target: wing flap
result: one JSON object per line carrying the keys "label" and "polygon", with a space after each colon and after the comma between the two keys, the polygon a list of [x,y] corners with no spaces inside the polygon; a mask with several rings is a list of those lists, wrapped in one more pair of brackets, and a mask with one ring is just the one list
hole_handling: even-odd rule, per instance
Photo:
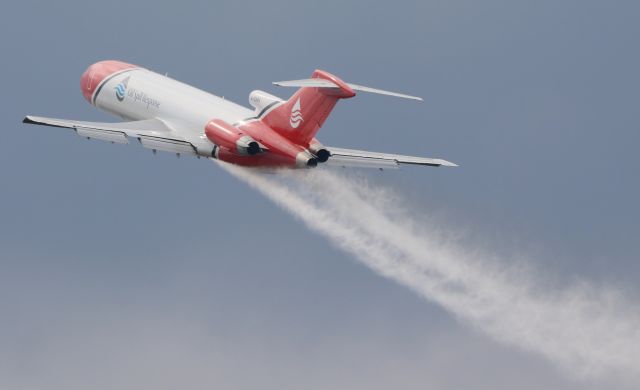
{"label": "wing flap", "polygon": [[185,141],[157,137],[141,136],[138,138],[142,146],[149,149],[182,154],[197,154],[195,149],[192,144]]}
{"label": "wing flap", "polygon": [[336,155],[330,157],[326,164],[330,166],[335,166],[359,168],[366,168],[389,169],[399,169],[400,167],[398,163],[394,160],[376,159],[358,157],[348,156],[342,156]]}
{"label": "wing flap", "polygon": [[98,130],[90,128],[77,127],[75,130],[78,135],[90,139],[96,139],[116,143],[125,144],[129,143],[125,133],[121,132],[114,131],[108,130]]}
{"label": "wing flap", "polygon": [[360,163],[363,167],[369,164],[373,167],[382,167],[375,164],[394,164],[397,166],[400,164],[408,164],[430,166],[448,166],[453,167],[458,166],[451,162],[441,159],[428,158],[394,154],[373,152],[368,151],[331,147],[327,147],[331,154],[329,161],[336,160],[337,165],[344,165],[337,162],[342,161],[348,162],[351,161]]}

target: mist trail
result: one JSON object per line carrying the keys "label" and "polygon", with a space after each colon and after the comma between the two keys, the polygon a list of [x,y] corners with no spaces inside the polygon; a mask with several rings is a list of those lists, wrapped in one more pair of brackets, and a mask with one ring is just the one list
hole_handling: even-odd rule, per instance
{"label": "mist trail", "polygon": [[503,343],[544,356],[572,376],[580,378],[620,376],[636,381],[640,380],[640,311],[635,303],[626,301],[615,289],[597,288],[586,283],[577,284],[561,289],[548,289],[530,272],[529,265],[511,266],[512,262],[466,248],[427,221],[418,220],[400,207],[396,196],[383,188],[370,186],[365,180],[348,179],[337,172],[318,170],[310,172],[286,172],[268,175],[219,162],[221,167],[259,191],[303,222],[311,229],[327,237],[333,243],[351,254],[378,273],[410,288],[425,298],[440,305],[465,323]]}

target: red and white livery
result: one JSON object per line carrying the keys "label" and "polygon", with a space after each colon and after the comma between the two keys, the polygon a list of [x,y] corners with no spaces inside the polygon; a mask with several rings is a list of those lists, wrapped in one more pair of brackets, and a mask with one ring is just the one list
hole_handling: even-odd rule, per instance
{"label": "red and white livery", "polygon": [[128,143],[131,138],[136,139],[145,147],[150,149],[213,158],[239,165],[255,167],[267,167],[310,168],[326,162],[332,165],[386,168],[394,168],[402,164],[411,164],[433,166],[456,166],[444,160],[347,149],[325,146],[315,136],[338,101],[355,96],[357,90],[417,100],[420,98],[347,83],[326,71],[316,70],[309,79],[278,82],[273,84],[300,88],[287,101],[257,89],[248,96],[252,110],[141,67],[118,61],[101,61],[90,66],[81,77],[80,85],[84,98],[94,106],[123,118],[126,122],[112,123],[101,123],[28,116],[22,122],[74,129],[79,136],[119,143]]}

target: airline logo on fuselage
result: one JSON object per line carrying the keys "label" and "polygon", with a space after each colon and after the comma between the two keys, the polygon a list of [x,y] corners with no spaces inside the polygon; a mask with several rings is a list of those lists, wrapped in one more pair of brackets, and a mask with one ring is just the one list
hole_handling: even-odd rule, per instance
{"label": "airline logo on fuselage", "polygon": [[118,101],[123,101],[125,97],[126,90],[130,77],[128,77],[125,79],[115,87],[116,95],[116,99],[117,97]]}
{"label": "airline logo on fuselage", "polygon": [[127,97],[133,100],[133,102],[139,102],[146,106],[146,109],[149,109],[150,107],[159,108],[160,104],[160,101],[149,96],[144,92],[141,91],[134,88],[128,88],[130,77],[127,77],[114,88],[115,90],[117,100],[121,102]]}
{"label": "airline logo on fuselage", "polygon": [[290,120],[290,124],[292,128],[296,129],[303,120],[303,117],[301,111],[300,102],[300,98],[298,98],[296,102],[293,106],[291,112]]}

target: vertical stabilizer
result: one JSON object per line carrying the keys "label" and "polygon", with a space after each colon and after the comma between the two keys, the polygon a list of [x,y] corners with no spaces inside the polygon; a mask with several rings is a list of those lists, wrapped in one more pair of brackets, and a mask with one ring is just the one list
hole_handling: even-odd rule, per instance
{"label": "vertical stabilizer", "polygon": [[290,99],[271,111],[260,120],[283,136],[303,146],[309,143],[323,124],[339,99],[352,97],[356,94],[351,87],[337,77],[327,72],[321,70],[317,70],[312,73],[311,83],[301,87]]}

